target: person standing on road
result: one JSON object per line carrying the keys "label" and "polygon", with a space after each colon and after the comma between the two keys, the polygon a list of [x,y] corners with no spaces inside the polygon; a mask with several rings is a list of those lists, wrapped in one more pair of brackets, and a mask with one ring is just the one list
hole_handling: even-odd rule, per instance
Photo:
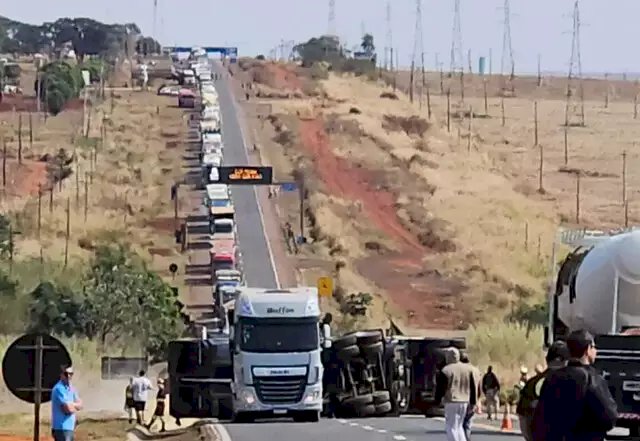
{"label": "person standing on road", "polygon": [[478,368],[471,364],[469,360],[467,352],[461,352],[460,359],[462,363],[468,364],[472,371],[470,375],[470,398],[466,416],[463,422],[463,427],[467,441],[470,441],[472,420],[475,414],[479,412],[479,406],[481,394],[481,389],[480,385],[481,379],[481,374]]}
{"label": "person standing on road", "polygon": [[164,418],[165,408],[165,402],[167,393],[165,387],[164,381],[161,377],[157,380],[158,390],[156,397],[156,405],[153,416],[147,426],[147,429],[150,430],[154,423],[158,420],[161,422],[161,428],[160,432],[165,432],[166,430]]}
{"label": "person standing on road", "polygon": [[51,422],[52,436],[54,441],[73,441],[76,424],[76,413],[82,409],[82,402],[79,397],[75,388],[72,386],[71,381],[73,374],[73,370],[71,366],[62,366],[60,379],[55,385],[52,390],[51,400],[52,412]]}
{"label": "person standing on road", "polygon": [[456,348],[449,348],[448,353],[449,363],[442,370],[441,380],[444,384],[438,388],[440,393],[444,392],[444,397],[439,396],[435,398],[439,402],[444,398],[445,421],[447,441],[466,441],[466,435],[463,426],[471,396],[471,379],[473,374],[473,370],[470,364],[460,362],[460,351]]}
{"label": "person standing on road", "polygon": [[540,397],[533,416],[533,441],[604,441],[607,432],[614,427],[618,416],[617,405],[610,392],[607,383],[592,366],[596,358],[597,352],[593,336],[585,330],[578,330],[571,333],[566,340],[570,358],[566,367],[550,371],[546,377],[540,391]]}
{"label": "person standing on road", "polygon": [[487,371],[482,379],[482,392],[486,398],[486,404],[487,420],[493,420],[492,415],[497,418],[499,407],[500,384],[497,377],[493,371],[492,366],[488,366]]}
{"label": "person standing on road", "polygon": [[133,397],[133,377],[130,377],[129,383],[125,389],[125,404],[124,408],[128,415],[128,421],[130,425],[133,421],[134,404]]}
{"label": "person standing on road", "polygon": [[519,417],[521,432],[526,441],[533,441],[532,434],[532,422],[534,413],[539,399],[542,386],[548,373],[553,370],[559,369],[564,367],[569,357],[569,353],[566,343],[562,341],[556,341],[550,347],[546,356],[547,369],[542,371],[527,381],[520,394],[516,410]]}
{"label": "person standing on road", "polygon": [[144,423],[144,413],[146,404],[148,397],[148,391],[152,389],[152,385],[149,379],[145,377],[145,371],[141,370],[138,376],[133,381],[132,386],[134,406],[136,413],[136,419],[138,424],[143,425]]}

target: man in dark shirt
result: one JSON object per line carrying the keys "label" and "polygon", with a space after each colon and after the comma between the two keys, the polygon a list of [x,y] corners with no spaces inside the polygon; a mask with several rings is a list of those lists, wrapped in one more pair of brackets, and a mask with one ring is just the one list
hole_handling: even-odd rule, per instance
{"label": "man in dark shirt", "polygon": [[156,399],[156,405],[154,413],[150,421],[146,427],[149,431],[154,424],[158,419],[161,424],[161,428],[160,432],[166,432],[164,417],[165,409],[165,402],[167,393],[165,387],[164,381],[161,377],[157,381],[158,389]]}
{"label": "man in dark shirt", "polygon": [[569,355],[568,349],[566,343],[562,341],[557,341],[552,344],[547,353],[546,357],[547,369],[537,374],[526,382],[521,392],[517,406],[516,412],[519,416],[521,432],[526,441],[532,441],[532,421],[535,409],[539,399],[541,389],[545,379],[549,372],[566,366]]}
{"label": "man in dark shirt", "polygon": [[492,415],[497,417],[499,404],[500,384],[497,377],[493,371],[492,366],[488,366],[486,374],[482,377],[482,392],[485,396],[486,404],[487,419],[492,420]]}
{"label": "man in dark shirt", "polygon": [[585,330],[579,330],[571,333],[566,341],[570,358],[567,366],[550,372],[543,383],[533,419],[533,441],[603,441],[607,432],[614,427],[617,419],[617,407],[605,381],[592,366],[596,356],[596,349],[593,336]]}

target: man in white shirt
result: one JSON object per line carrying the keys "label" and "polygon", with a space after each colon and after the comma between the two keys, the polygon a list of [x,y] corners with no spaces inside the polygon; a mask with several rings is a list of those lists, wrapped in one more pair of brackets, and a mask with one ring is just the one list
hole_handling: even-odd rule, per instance
{"label": "man in white shirt", "polygon": [[132,387],[134,408],[136,412],[137,424],[144,425],[144,414],[146,403],[148,399],[148,391],[152,389],[152,384],[150,380],[145,377],[145,371],[141,370],[138,376],[133,380]]}

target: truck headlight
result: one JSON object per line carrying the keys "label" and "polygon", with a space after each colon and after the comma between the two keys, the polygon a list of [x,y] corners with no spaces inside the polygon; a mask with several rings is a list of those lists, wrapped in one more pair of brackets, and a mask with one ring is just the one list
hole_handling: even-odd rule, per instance
{"label": "truck headlight", "polygon": [[319,367],[315,367],[311,369],[310,370],[310,371],[308,379],[308,383],[309,385],[313,385],[319,382],[320,380],[320,369]]}
{"label": "truck headlight", "polygon": [[256,400],[254,394],[249,390],[244,390],[241,395],[243,401],[250,405],[254,403],[255,403]]}
{"label": "truck headlight", "polygon": [[306,395],[304,402],[306,403],[310,403],[319,399],[320,397],[320,392],[318,391],[314,391]]}

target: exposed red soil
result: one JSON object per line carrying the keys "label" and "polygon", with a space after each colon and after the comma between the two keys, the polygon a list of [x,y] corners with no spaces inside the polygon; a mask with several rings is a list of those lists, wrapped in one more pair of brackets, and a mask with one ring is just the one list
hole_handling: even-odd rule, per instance
{"label": "exposed red soil", "polygon": [[[0,433],[0,441],[32,441],[34,437],[29,437],[12,435],[4,434]],[[49,437],[41,435],[40,438],[42,440],[48,440],[52,438],[50,437]]]}
{"label": "exposed red soil", "polygon": [[300,132],[302,144],[313,161],[315,171],[329,193],[350,200],[361,202],[365,215],[360,221],[370,223],[393,239],[401,248],[400,252],[392,254],[383,254],[369,257],[360,261],[357,269],[365,277],[387,292],[389,296],[398,307],[407,312],[406,323],[411,326],[422,327],[436,327],[442,329],[455,329],[461,325],[460,314],[455,312],[459,298],[458,293],[464,288],[456,281],[448,281],[435,272],[425,274],[422,259],[429,250],[423,247],[415,236],[402,225],[395,208],[395,195],[390,192],[377,189],[375,173],[352,164],[333,153],[322,121],[318,119],[300,121]]}
{"label": "exposed red soil", "polygon": [[35,97],[31,96],[21,95],[14,95],[4,94],[2,97],[2,101],[0,104],[0,112],[8,112],[14,110],[18,112],[37,112],[37,103]]}
{"label": "exposed red soil", "polygon": [[15,196],[30,196],[37,195],[40,187],[46,188],[48,181],[47,164],[43,162],[24,160],[22,165],[18,164],[17,160],[11,159],[7,159],[7,194]]}
{"label": "exposed red soil", "polygon": [[282,90],[300,90],[303,86],[303,82],[292,67],[284,65],[270,63],[266,63],[253,69],[262,69],[267,75],[258,74],[257,76],[261,82],[275,89]]}

